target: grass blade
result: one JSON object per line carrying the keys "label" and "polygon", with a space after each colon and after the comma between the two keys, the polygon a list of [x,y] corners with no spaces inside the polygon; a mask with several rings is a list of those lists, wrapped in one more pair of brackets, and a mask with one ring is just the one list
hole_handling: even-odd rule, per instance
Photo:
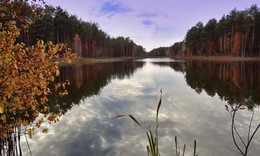
{"label": "grass blade", "polygon": [[194,140],[194,156],[196,156],[196,140]]}
{"label": "grass blade", "polygon": [[147,147],[147,155],[150,156],[151,154],[151,152],[149,146],[145,146]]}
{"label": "grass blade", "polygon": [[154,152],[153,147],[153,142],[151,137],[146,131],[146,134],[148,139],[150,150],[151,155],[153,156],[153,152],[154,154],[153,150]]}
{"label": "grass blade", "polygon": [[128,115],[134,122],[142,128],[141,124],[139,123],[137,119],[135,119],[132,115]]}
{"label": "grass blade", "polygon": [[185,155],[186,144],[184,144],[183,151],[183,156]]}
{"label": "grass blade", "polygon": [[178,145],[177,136],[175,136],[175,146],[176,150],[175,148],[176,154],[176,156],[179,156],[178,151]]}
{"label": "grass blade", "polygon": [[126,116],[127,115],[120,114],[120,115],[113,117],[112,120]]}
{"label": "grass blade", "polygon": [[161,104],[162,99],[161,101],[162,97],[162,90],[160,90],[161,93],[159,101],[157,108],[156,119],[156,126],[158,123],[158,119],[159,111]]}

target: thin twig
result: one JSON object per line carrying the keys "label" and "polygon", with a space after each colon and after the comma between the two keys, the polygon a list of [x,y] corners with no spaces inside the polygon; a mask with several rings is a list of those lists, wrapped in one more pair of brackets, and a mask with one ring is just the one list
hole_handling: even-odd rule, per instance
{"label": "thin twig", "polygon": [[254,115],[254,111],[251,112],[253,112],[252,115],[249,126],[248,138],[248,142],[250,138],[250,133],[253,119]]}
{"label": "thin twig", "polygon": [[21,156],[22,154],[20,141],[21,133],[21,127],[19,127],[18,130],[18,136],[19,148],[19,152]]}
{"label": "thin twig", "polygon": [[[28,147],[29,153],[30,151],[30,156],[32,156],[31,150],[29,145],[28,140],[26,134],[25,134],[26,142]],[[26,127],[25,129],[25,133],[26,133],[27,129]]]}
{"label": "thin twig", "polygon": [[248,150],[249,147],[252,140],[254,136],[258,130],[260,126],[260,123],[255,130],[250,138],[250,139],[246,147],[245,156],[247,154]]}
{"label": "thin twig", "polygon": [[234,122],[234,129],[237,135],[241,141],[244,146],[245,148],[246,146],[246,145],[240,134],[238,132],[236,128],[236,124]]}
{"label": "thin twig", "polygon": [[231,131],[232,135],[233,141],[235,144],[235,145],[241,154],[244,155],[244,154],[238,145],[235,138],[234,133],[234,120],[236,112],[236,110],[234,110],[232,117]]}

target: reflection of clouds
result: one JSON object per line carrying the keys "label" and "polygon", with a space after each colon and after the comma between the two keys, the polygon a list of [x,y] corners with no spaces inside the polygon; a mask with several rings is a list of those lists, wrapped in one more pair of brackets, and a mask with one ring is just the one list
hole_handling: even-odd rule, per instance
{"label": "reflection of clouds", "polygon": [[[48,130],[51,131],[43,137],[45,138],[39,139],[39,135],[34,136],[34,138],[31,143],[32,152],[36,155],[87,155],[85,154],[94,155],[114,155],[115,151],[111,150],[110,144],[117,142],[121,135],[119,130],[121,126],[120,122],[117,122],[118,126],[114,126],[111,122],[110,118],[105,118],[106,114],[103,115],[100,111],[95,108],[91,107],[86,103],[82,103],[79,107],[77,106],[75,107],[63,117],[61,121]],[[91,108],[93,112],[86,111]],[[40,144],[37,140],[41,141]]]}
{"label": "reflection of clouds", "polygon": [[[172,155],[174,146],[174,136],[177,136],[181,147],[185,142],[187,145],[187,155],[191,155],[193,148],[193,139],[197,140],[198,155],[209,155],[213,156],[222,155],[228,155],[233,156],[237,155],[235,146],[232,141],[230,129],[231,119],[224,106],[226,104],[220,100],[217,96],[211,97],[207,95],[204,91],[199,95],[187,86],[182,73],[175,72],[169,67],[165,66],[163,67],[148,63],[141,69],[137,70],[133,76],[129,78],[121,80],[116,78],[103,89],[99,96],[83,99],[80,104],[75,106],[61,118],[60,122],[50,125],[49,134],[36,134],[34,138],[29,140],[32,149],[33,155],[55,155],[60,156],[79,155],[112,156],[145,155],[147,142],[144,131],[128,118],[123,118],[112,120],[110,119],[119,114],[131,114],[137,118],[145,127],[154,126],[156,110],[160,94],[159,89],[163,89],[162,105],[159,116],[160,125],[159,130],[161,155]],[[237,117],[237,128],[247,130],[247,126],[250,119],[250,112],[246,111],[240,111]],[[258,148],[260,143],[259,135],[256,135],[250,154],[255,155],[260,152]],[[255,113],[255,121],[260,121],[259,116],[260,112],[258,108]],[[27,150],[24,155],[28,155]]]}

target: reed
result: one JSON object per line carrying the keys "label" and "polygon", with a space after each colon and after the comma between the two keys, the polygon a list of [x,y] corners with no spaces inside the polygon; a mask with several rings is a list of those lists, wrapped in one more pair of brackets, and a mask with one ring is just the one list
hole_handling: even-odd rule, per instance
{"label": "reed", "polygon": [[[150,125],[149,128],[147,130],[143,128],[143,127],[137,119],[133,116],[131,114],[127,115],[121,114],[113,118],[114,119],[115,119],[127,116],[128,117],[132,120],[140,127],[145,131],[147,137],[148,143],[147,147],[146,145],[147,151],[147,155],[150,156],[160,156],[159,147],[159,138],[158,134],[159,122],[159,112],[162,102],[162,90],[160,90],[160,98],[157,106],[156,115],[156,119],[155,123],[156,123],[155,131],[153,132]],[[178,146],[178,143],[177,136],[175,136],[175,152],[176,156],[180,156],[181,153],[184,153],[182,154],[183,156],[185,155],[185,151],[186,145],[185,143],[182,152],[180,150]],[[194,156],[198,156],[196,154],[196,140],[194,140]]]}
{"label": "reed", "polygon": [[[181,152],[182,154],[182,156],[185,156],[186,144],[183,145],[183,147],[182,151],[180,150],[178,142],[177,136],[175,136],[175,155],[177,156],[181,156]],[[196,153],[197,146],[197,142],[195,139],[194,141],[193,156],[198,156]]]}

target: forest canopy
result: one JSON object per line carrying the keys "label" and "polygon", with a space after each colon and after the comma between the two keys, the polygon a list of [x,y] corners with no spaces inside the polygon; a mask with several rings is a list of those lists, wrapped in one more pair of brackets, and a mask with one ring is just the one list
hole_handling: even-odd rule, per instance
{"label": "forest canopy", "polygon": [[249,8],[241,11],[236,9],[232,10],[228,15],[224,15],[218,22],[215,18],[209,20],[205,25],[201,22],[199,22],[194,26],[189,29],[186,34],[185,38],[182,42],[178,42],[174,44],[170,47],[166,48],[162,51],[155,49],[151,51],[150,55],[157,56],[221,56],[238,56],[245,57],[249,56],[253,57],[256,56],[260,56],[260,9],[257,5],[253,5]]}
{"label": "forest canopy", "polygon": [[[36,23],[31,24],[27,32],[20,35],[19,41],[23,42],[27,45],[31,45],[35,44],[38,40],[49,41],[53,43],[65,43],[76,52],[78,56],[87,57],[112,57],[135,56],[140,56],[144,55],[145,50],[142,46],[138,45],[132,40],[128,37],[112,37],[101,29],[97,23],[87,22],[80,19],[75,15],[71,15],[65,10],[60,7],[55,7],[48,5],[44,7],[38,7],[37,11],[42,12],[35,22]],[[29,13],[23,12],[27,15]]]}

